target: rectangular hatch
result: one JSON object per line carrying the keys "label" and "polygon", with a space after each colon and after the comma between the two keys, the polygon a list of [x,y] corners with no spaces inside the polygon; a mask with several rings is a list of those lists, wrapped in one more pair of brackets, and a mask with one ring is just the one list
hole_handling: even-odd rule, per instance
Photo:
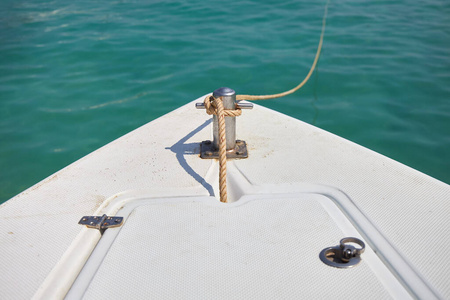
{"label": "rectangular hatch", "polygon": [[116,215],[126,218],[122,227],[107,229],[67,295],[67,299],[97,299],[101,298],[128,299],[134,298],[165,299],[183,298],[222,299],[239,298],[243,299],[284,298],[306,299],[317,298],[325,299],[335,297],[341,298],[364,299],[410,298],[409,294],[384,265],[370,247],[366,243],[366,251],[361,256],[361,263],[352,268],[340,269],[325,265],[318,257],[323,248],[337,245],[342,238],[350,236],[361,238],[358,232],[330,198],[320,194],[310,193],[243,196],[238,202],[227,204],[220,203],[213,197],[191,197],[151,199],[141,199],[127,203]]}

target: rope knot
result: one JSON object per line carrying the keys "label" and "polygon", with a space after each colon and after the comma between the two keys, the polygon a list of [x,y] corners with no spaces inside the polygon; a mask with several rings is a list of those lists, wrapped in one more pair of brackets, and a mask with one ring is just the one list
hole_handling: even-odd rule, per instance
{"label": "rope knot", "polygon": [[[226,173],[226,146],[225,123],[225,116],[234,117],[241,115],[242,112],[240,108],[230,109],[225,110],[222,101],[222,97],[214,98],[211,94],[204,99],[204,105],[208,115],[216,115],[218,120],[219,142],[219,179],[220,201],[227,202]],[[277,98],[285,96],[293,93],[302,87],[308,81],[316,67],[321,52],[323,41],[326,24],[329,0],[327,0],[322,21],[322,28],[318,48],[312,65],[308,73],[302,82],[290,90],[281,93],[270,95],[236,95],[236,100],[260,100]]]}
{"label": "rope knot", "polygon": [[[205,98],[204,101],[205,108],[208,115],[218,115],[218,101],[222,102],[222,97],[216,98],[214,96],[210,95]],[[225,116],[232,117],[236,117],[241,115],[243,111],[239,108],[235,108],[234,110],[228,109],[224,109],[223,111],[223,115]]]}

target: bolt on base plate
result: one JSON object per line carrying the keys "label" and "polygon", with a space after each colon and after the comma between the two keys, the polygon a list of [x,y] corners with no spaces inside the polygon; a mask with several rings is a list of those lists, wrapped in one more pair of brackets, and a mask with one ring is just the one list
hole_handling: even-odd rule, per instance
{"label": "bolt on base plate", "polygon": [[[227,151],[227,159],[241,159],[246,158],[248,157],[248,153],[246,143],[245,141],[237,140],[236,141],[236,145],[234,149],[228,150]],[[201,145],[200,146],[200,157],[203,159],[218,159],[219,157],[219,150],[214,148],[212,141],[208,140],[206,141],[202,141]]]}

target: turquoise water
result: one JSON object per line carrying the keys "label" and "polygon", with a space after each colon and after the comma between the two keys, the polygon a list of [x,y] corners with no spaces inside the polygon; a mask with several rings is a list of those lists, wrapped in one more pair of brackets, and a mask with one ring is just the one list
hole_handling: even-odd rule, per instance
{"label": "turquoise water", "polygon": [[[56,0],[17,1],[3,0],[0,6],[0,202],[4,201],[86,154],[132,130],[202,95],[222,86],[231,87],[241,94],[264,94],[280,92],[293,87],[306,75],[313,60],[319,38],[325,2],[297,1],[78,1]],[[404,0],[372,1],[331,0],[323,49],[317,70],[306,86],[298,92],[281,100],[270,100],[259,103],[339,135],[390,157],[450,184],[450,2],[443,0],[408,1]]]}

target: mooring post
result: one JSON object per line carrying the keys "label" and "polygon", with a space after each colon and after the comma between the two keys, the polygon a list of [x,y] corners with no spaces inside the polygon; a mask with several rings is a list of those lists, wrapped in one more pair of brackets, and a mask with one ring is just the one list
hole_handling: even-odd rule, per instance
{"label": "mooring post", "polygon": [[[233,110],[236,109],[236,94],[234,90],[226,87],[221,88],[217,89],[213,92],[213,97],[216,98],[222,97],[222,102],[225,110],[229,109]],[[226,149],[231,150],[235,148],[236,144],[236,117],[225,117],[226,139]],[[213,115],[213,145],[216,150],[219,146],[218,119],[216,115]]]}
{"label": "mooring post", "polygon": [[[241,140],[236,140],[236,117],[230,117],[226,116],[225,119],[227,159],[233,159],[237,158],[239,159],[248,157],[247,146],[245,141]],[[222,87],[213,92],[213,98],[221,98],[224,110],[249,109],[253,109],[253,104],[251,103],[240,101],[236,103],[236,94],[234,90],[226,87]],[[200,149],[200,157],[204,159],[215,159],[219,157],[219,132],[218,119],[216,115],[213,115],[213,141],[208,140],[202,141]],[[205,103],[196,103],[195,105],[197,109],[205,109]]]}

